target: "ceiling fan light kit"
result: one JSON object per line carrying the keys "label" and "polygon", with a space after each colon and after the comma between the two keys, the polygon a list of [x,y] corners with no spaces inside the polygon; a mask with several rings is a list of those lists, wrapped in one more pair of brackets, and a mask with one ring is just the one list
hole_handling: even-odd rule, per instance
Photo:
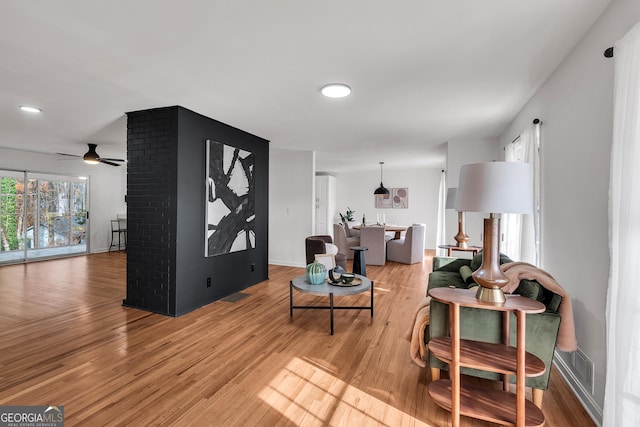
{"label": "ceiling fan light kit", "polygon": [[84,154],[83,159],[86,163],[91,164],[96,164],[100,163],[100,158],[96,151],[97,145],[95,144],[88,144],[89,148],[88,152]]}

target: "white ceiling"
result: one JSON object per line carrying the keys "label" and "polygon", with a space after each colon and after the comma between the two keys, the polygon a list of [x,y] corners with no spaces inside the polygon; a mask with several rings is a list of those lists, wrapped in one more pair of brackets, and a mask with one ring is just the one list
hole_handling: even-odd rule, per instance
{"label": "white ceiling", "polygon": [[[261,1],[165,0],[53,1],[4,1],[0,7],[0,146],[47,152],[85,153],[87,142],[99,144],[98,151],[104,158],[126,156],[126,112],[164,106],[179,105],[270,140],[273,148],[317,151],[318,170],[337,171],[356,165],[378,169],[378,161],[385,161],[385,168],[409,164],[444,165],[443,143],[452,139],[497,136],[503,130],[612,0],[396,0],[275,0]],[[353,86],[352,96],[342,99],[323,98],[318,89],[328,82],[343,82]],[[34,104],[44,109],[40,116],[29,115],[16,109],[20,104]]]}

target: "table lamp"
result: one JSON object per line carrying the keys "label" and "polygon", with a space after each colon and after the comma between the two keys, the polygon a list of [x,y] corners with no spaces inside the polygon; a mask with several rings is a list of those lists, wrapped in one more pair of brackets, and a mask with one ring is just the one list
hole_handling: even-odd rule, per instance
{"label": "table lamp", "polygon": [[484,219],[483,253],[481,267],[471,275],[480,286],[475,297],[482,301],[492,303],[504,303],[506,299],[502,289],[508,282],[506,275],[501,271],[499,263],[500,255],[499,248],[500,226],[500,219],[494,215],[501,213],[532,214],[533,208],[532,173],[530,165],[526,163],[506,162],[489,162],[464,165],[460,169],[459,185],[457,191],[457,209],[461,211],[490,213],[490,217]]}
{"label": "table lamp", "polygon": [[446,201],[446,209],[454,209],[458,211],[458,233],[454,237],[457,243],[457,247],[462,248],[467,248],[467,243],[469,240],[469,236],[466,234],[464,224],[464,212],[457,209],[457,188],[450,188],[447,190]]}

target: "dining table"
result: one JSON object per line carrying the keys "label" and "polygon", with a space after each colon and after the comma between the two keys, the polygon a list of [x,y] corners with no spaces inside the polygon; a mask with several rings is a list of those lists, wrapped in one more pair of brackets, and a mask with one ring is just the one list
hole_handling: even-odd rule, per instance
{"label": "dining table", "polygon": [[[386,232],[394,232],[393,240],[400,239],[402,232],[407,230],[408,226],[397,225],[381,224],[373,223],[371,224],[365,224],[365,226],[384,226]],[[357,225],[350,227],[356,230],[360,230],[363,225]]]}

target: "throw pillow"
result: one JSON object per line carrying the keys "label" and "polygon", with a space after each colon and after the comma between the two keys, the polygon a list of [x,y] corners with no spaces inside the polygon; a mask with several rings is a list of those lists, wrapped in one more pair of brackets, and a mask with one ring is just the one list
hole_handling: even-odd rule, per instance
{"label": "throw pillow", "polygon": [[351,230],[349,226],[348,222],[345,221],[344,224],[345,233],[347,238],[351,237]]}
{"label": "throw pillow", "polygon": [[[482,262],[482,258],[483,250],[481,250],[474,256],[473,256],[470,267],[471,267],[472,271],[474,271],[481,267]],[[500,252],[499,257],[499,264],[501,265],[507,263],[514,262],[508,256]]]}
{"label": "throw pillow", "polygon": [[433,257],[433,271],[443,271],[454,272],[458,273],[461,266],[465,265],[469,265],[470,260],[468,259],[448,257]]}
{"label": "throw pillow", "polygon": [[325,253],[328,254],[336,255],[338,252],[338,248],[336,245],[329,243],[325,243]]}
{"label": "throw pillow", "polygon": [[464,265],[460,267],[459,272],[462,278],[466,285],[470,286],[476,284],[472,276],[473,271],[472,271],[470,267],[466,265]]}
{"label": "throw pillow", "polygon": [[483,252],[481,249],[476,255],[474,255],[471,261],[470,267],[472,271],[474,271],[481,267],[482,262],[482,258]]}
{"label": "throw pillow", "polygon": [[562,297],[559,295],[554,293],[549,304],[547,305],[547,309],[555,313],[557,313],[560,305],[562,301]]}
{"label": "throw pillow", "polygon": [[536,281],[522,279],[518,287],[514,292],[514,294],[518,294],[541,302],[546,306],[547,310],[552,312],[557,313],[562,300],[561,296],[550,291],[545,288]]}
{"label": "throw pillow", "polygon": [[522,279],[518,287],[514,292],[514,294],[518,294],[525,297],[542,302],[544,298],[544,294],[545,290],[538,282]]}

